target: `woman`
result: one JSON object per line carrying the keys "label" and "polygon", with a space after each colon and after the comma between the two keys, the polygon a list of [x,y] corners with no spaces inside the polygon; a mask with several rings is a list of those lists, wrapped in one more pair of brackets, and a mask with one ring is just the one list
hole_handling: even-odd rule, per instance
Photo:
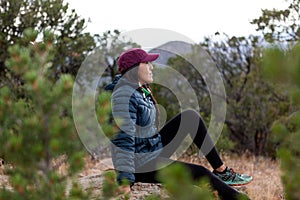
{"label": "woman", "polygon": [[[123,187],[123,191],[129,192],[132,185],[136,182],[158,183],[157,174],[160,169],[161,164],[168,164],[181,163],[191,172],[193,179],[198,180],[203,177],[207,177],[213,187],[218,193],[222,199],[236,199],[240,193],[229,185],[243,185],[251,182],[252,177],[248,175],[237,174],[223,163],[209,136],[205,125],[202,119],[198,113],[192,110],[186,110],[176,116],[168,122],[158,131],[157,125],[159,114],[156,108],[157,103],[150,89],[149,84],[153,81],[152,66],[151,62],[157,59],[160,54],[150,54],[139,48],[132,48],[122,53],[118,60],[118,64],[121,75],[116,77],[114,81],[106,87],[106,90],[112,90],[112,109],[113,117],[121,131],[112,139],[112,157],[114,165],[118,173],[117,180],[120,185],[127,182],[127,186]],[[187,133],[191,135],[195,144],[201,149],[205,137],[205,145],[212,147],[210,151],[205,155],[214,170],[212,172],[200,165],[171,160],[170,157],[176,150],[179,146],[181,141],[187,136]],[[189,123],[191,122],[197,125],[189,126],[182,126],[183,123]]]}

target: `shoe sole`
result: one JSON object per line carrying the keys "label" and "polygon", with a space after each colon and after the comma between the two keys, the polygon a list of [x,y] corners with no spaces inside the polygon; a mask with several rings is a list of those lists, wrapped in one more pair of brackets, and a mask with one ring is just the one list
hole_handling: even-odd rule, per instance
{"label": "shoe sole", "polygon": [[254,180],[252,179],[251,181],[243,184],[227,184],[234,187],[243,186],[248,184],[252,182]]}

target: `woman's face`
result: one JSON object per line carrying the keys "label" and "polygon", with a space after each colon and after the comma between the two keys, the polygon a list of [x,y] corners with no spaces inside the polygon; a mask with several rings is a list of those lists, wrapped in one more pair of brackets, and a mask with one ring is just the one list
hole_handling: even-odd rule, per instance
{"label": "woman's face", "polygon": [[138,71],[139,79],[139,84],[142,85],[144,84],[153,82],[153,75],[152,71],[153,69],[153,65],[149,62],[147,63],[140,63]]}

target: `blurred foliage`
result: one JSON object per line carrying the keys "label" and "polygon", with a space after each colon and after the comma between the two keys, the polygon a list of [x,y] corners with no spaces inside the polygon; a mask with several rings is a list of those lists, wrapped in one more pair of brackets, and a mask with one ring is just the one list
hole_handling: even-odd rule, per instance
{"label": "blurred foliage", "polygon": [[[82,168],[84,152],[73,123],[71,112],[71,95],[74,79],[81,64],[87,55],[93,51],[99,51],[106,69],[104,76],[113,79],[117,71],[117,57],[124,49],[140,45],[123,38],[118,30],[108,31],[101,35],[92,36],[83,32],[86,26],[85,20],[76,14],[75,10],[69,10],[69,5],[62,0],[0,0],[0,128],[1,144],[0,155],[14,166],[8,170],[13,190],[2,189],[0,193],[0,199],[89,199],[89,194],[83,191],[78,184],[72,182],[70,192],[66,194],[67,180]],[[300,181],[299,166],[300,116],[299,112],[300,92],[299,62],[300,44],[294,45],[299,39],[299,0],[288,0],[288,7],[283,10],[263,10],[260,17],[252,21],[263,34],[266,41],[271,42],[277,41],[285,43],[283,48],[268,48],[263,52],[265,41],[256,36],[242,37],[230,37],[216,33],[215,38],[206,38],[201,44],[193,46],[193,51],[189,56],[197,56],[203,47],[213,59],[224,81],[227,94],[227,115],[223,132],[217,144],[220,149],[231,149],[235,144],[238,150],[248,149],[258,154],[272,155],[278,149],[278,155],[282,161],[283,177],[287,199],[297,199],[300,195],[297,186]],[[161,177],[171,197],[182,199],[205,198],[211,199],[211,191],[205,182],[199,188],[191,185],[200,185],[192,181],[190,175],[180,165],[162,172]],[[169,64],[186,77],[198,95],[198,102],[201,113],[207,123],[210,118],[211,105],[206,84],[201,75],[197,73],[190,64],[181,58],[177,57],[169,60]],[[98,99],[97,116],[100,124],[109,137],[116,132],[116,127],[107,125],[112,121],[109,115],[110,105],[107,99],[111,97],[100,89]],[[153,89],[157,95],[158,102],[164,106],[167,119],[180,112],[178,101],[170,89],[154,85]],[[103,190],[104,198],[114,195],[116,188],[114,174],[106,174]],[[68,164],[65,174],[58,174],[55,161],[64,155]],[[184,93],[184,88],[177,87]],[[158,73],[169,73],[162,70]]]}
{"label": "blurred foliage", "polygon": [[[118,119],[112,119],[111,108],[111,102],[110,104],[111,97],[111,93],[109,92],[101,92],[98,96],[98,101],[96,107],[96,112],[98,117],[98,121],[104,133],[107,137],[111,139],[118,131],[119,130],[117,125],[114,121]],[[120,121],[116,123],[123,123]]]}
{"label": "blurred foliage", "polygon": [[[223,78],[226,90],[227,114],[225,122],[226,126],[230,132],[229,136],[236,144],[235,148],[238,150],[243,150],[247,149],[257,154],[262,154],[273,155],[275,149],[267,149],[273,145],[269,138],[271,124],[282,115],[286,115],[289,111],[289,103],[285,93],[272,86],[262,78],[261,61],[261,53],[263,48],[262,41],[258,36],[240,37],[235,37],[221,36],[217,33],[216,38],[211,38],[206,40],[203,45],[211,55]],[[218,37],[223,37],[223,40],[219,40]]]}
{"label": "blurred foliage", "polygon": [[[186,169],[184,165],[177,163],[164,168],[158,173],[158,177],[163,184],[166,193],[164,197],[160,195],[151,195],[144,198],[147,200],[157,200],[161,199],[168,200],[185,200],[187,199],[192,200],[197,199],[206,200],[221,199],[216,192],[212,187],[208,179],[204,178],[197,181],[192,179],[190,171]],[[238,199],[248,199],[242,192]]]}
{"label": "blurred foliage", "polygon": [[[34,43],[43,40],[43,36],[42,34],[45,30],[49,30],[55,34],[52,45],[55,50],[52,56],[56,58],[52,60],[52,64],[49,68],[48,76],[55,80],[57,80],[64,73],[75,75],[88,52],[94,49],[96,45],[94,38],[88,33],[83,33],[86,26],[85,20],[76,14],[75,10],[70,10],[69,5],[62,0],[33,0],[1,0],[0,3],[0,59],[0,87],[7,86],[11,87],[12,82],[16,82],[21,85],[25,82],[14,71],[9,68],[5,62],[10,57],[9,48],[17,43],[20,48],[27,47],[30,43]],[[32,29],[36,31],[29,31]]]}
{"label": "blurred foliage", "polygon": [[170,196],[170,199],[179,199],[177,200],[194,199],[214,199],[212,193],[212,189],[210,185],[206,179],[203,179],[199,182],[193,181],[190,172],[184,168],[185,167],[179,164],[175,164],[173,165],[165,168],[161,170],[162,171],[158,174],[160,179],[164,185]]}
{"label": "blurred foliage", "polygon": [[255,24],[257,26],[256,30],[261,31],[266,41],[271,42],[287,42],[295,41],[299,40],[300,34],[300,14],[299,10],[300,0],[286,0],[286,8],[281,10],[275,9],[269,10],[271,9],[263,9],[261,16],[251,21],[251,24]]}
{"label": "blurred foliage", "polygon": [[115,196],[117,194],[118,186],[117,182],[115,181],[117,176],[115,171],[108,171],[104,173],[104,177],[102,191],[102,195],[104,199],[108,199]]}
{"label": "blurred foliage", "polygon": [[[202,199],[206,200],[218,198],[216,193],[214,193],[212,188],[207,179],[205,179],[198,181],[194,181],[190,173],[183,165],[179,164],[173,164],[173,165],[166,167],[159,171],[158,176],[163,186],[162,191],[158,194],[148,194],[142,197],[143,199],[150,200],[158,200],[162,199],[166,200],[177,199],[175,200],[196,199]],[[130,199],[129,193],[124,195],[120,190],[115,180],[116,178],[116,171],[107,171],[104,175],[103,185],[102,192],[103,196],[99,199],[113,199],[117,198],[126,199]]]}
{"label": "blurred foliage", "polygon": [[225,124],[219,137],[220,138],[218,138],[213,141],[217,141],[216,144],[216,148],[220,151],[225,151],[229,152],[233,150],[236,146],[236,143],[232,140],[230,138],[230,133],[229,129],[228,129],[226,124]]}
{"label": "blurred foliage", "polygon": [[[54,36],[50,31],[45,31],[43,35],[43,41],[33,45],[29,44],[25,47],[18,44],[11,46],[8,50],[9,56],[5,63],[6,67],[25,82],[21,85],[14,83],[13,87],[19,87],[26,96],[22,98],[17,98],[8,86],[2,87],[0,91],[0,120],[1,124],[0,129],[1,138],[0,143],[0,154],[6,160],[13,165],[13,168],[8,170],[10,180],[13,190],[2,190],[0,194],[0,199],[78,199],[87,198],[88,194],[81,191],[80,187],[75,183],[71,183],[72,186],[68,196],[66,192],[67,180],[82,168],[84,164],[83,160],[84,152],[73,123],[71,111],[71,97],[73,85],[73,78],[69,75],[62,75],[54,82],[49,76],[55,55],[53,50],[54,46]],[[28,36],[37,33],[33,30],[26,29],[27,34],[23,36],[25,41],[28,40]],[[59,173],[57,168],[63,163],[67,163],[64,173]],[[58,162],[63,156],[62,163]]]}
{"label": "blurred foliage", "polygon": [[273,124],[272,130],[274,134],[274,140],[281,143],[278,149],[278,155],[281,160],[281,166],[283,173],[282,178],[286,194],[286,199],[291,200],[299,199],[300,192],[299,191],[298,186],[300,182],[300,174],[299,170],[300,164],[300,114],[299,110],[300,106],[300,59],[300,46],[299,41],[294,47],[286,51],[284,51],[278,48],[267,48],[264,53],[263,63],[265,74],[265,78],[273,83],[277,87],[284,89],[288,94],[290,100],[290,104],[294,105],[296,108],[293,113],[286,117],[283,116]]}
{"label": "blurred foliage", "polygon": [[103,56],[104,63],[106,68],[103,77],[109,77],[109,80],[106,82],[113,80],[118,72],[118,68],[117,61],[119,55],[126,49],[136,47],[140,47],[140,45],[131,41],[130,38],[126,38],[125,36],[122,36],[120,31],[116,30],[110,31],[110,30],[105,32],[101,35],[95,35],[96,40],[97,44],[97,50],[100,55]]}
{"label": "blurred foliage", "polygon": [[[268,139],[272,122],[290,111],[288,99],[283,91],[274,87],[262,78],[261,61],[261,42],[259,38],[252,36],[248,38],[242,37],[239,38],[235,37],[230,38],[225,35],[222,40],[218,39],[220,36],[216,34],[216,38],[211,38],[206,40],[202,44],[194,45],[191,53],[185,55],[187,60],[180,56],[174,57],[169,59],[168,64],[186,78],[193,90],[186,89],[183,82],[179,81],[174,81],[167,85],[174,85],[175,88],[187,97],[190,92],[197,95],[197,102],[189,102],[190,108],[196,108],[199,104],[201,115],[205,120],[208,125],[212,117],[214,126],[219,126],[216,120],[218,116],[211,116],[211,95],[220,96],[227,104],[225,126],[220,137],[215,139],[220,150],[249,150],[257,154],[264,154],[273,155],[275,151],[275,145],[273,141]],[[212,85],[219,84],[213,80],[204,80],[208,77],[204,73],[210,73],[204,71],[200,73],[188,60],[198,60],[199,64],[210,62],[210,59],[214,62],[224,82],[226,91],[226,97],[222,97],[218,92],[218,88],[207,88],[207,81]],[[158,102],[163,105],[167,113],[167,121],[179,112],[183,105],[178,102],[178,96],[172,93],[169,88],[165,88],[161,86],[153,85]],[[168,70],[163,69],[156,69],[160,76],[168,77]],[[209,57],[204,53],[209,52]]]}

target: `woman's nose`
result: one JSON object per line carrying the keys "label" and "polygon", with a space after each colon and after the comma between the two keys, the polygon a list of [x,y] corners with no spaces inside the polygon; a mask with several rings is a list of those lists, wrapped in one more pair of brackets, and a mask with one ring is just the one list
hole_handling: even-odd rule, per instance
{"label": "woman's nose", "polygon": [[148,63],[150,71],[151,70],[152,71],[153,70],[153,66],[152,63]]}

